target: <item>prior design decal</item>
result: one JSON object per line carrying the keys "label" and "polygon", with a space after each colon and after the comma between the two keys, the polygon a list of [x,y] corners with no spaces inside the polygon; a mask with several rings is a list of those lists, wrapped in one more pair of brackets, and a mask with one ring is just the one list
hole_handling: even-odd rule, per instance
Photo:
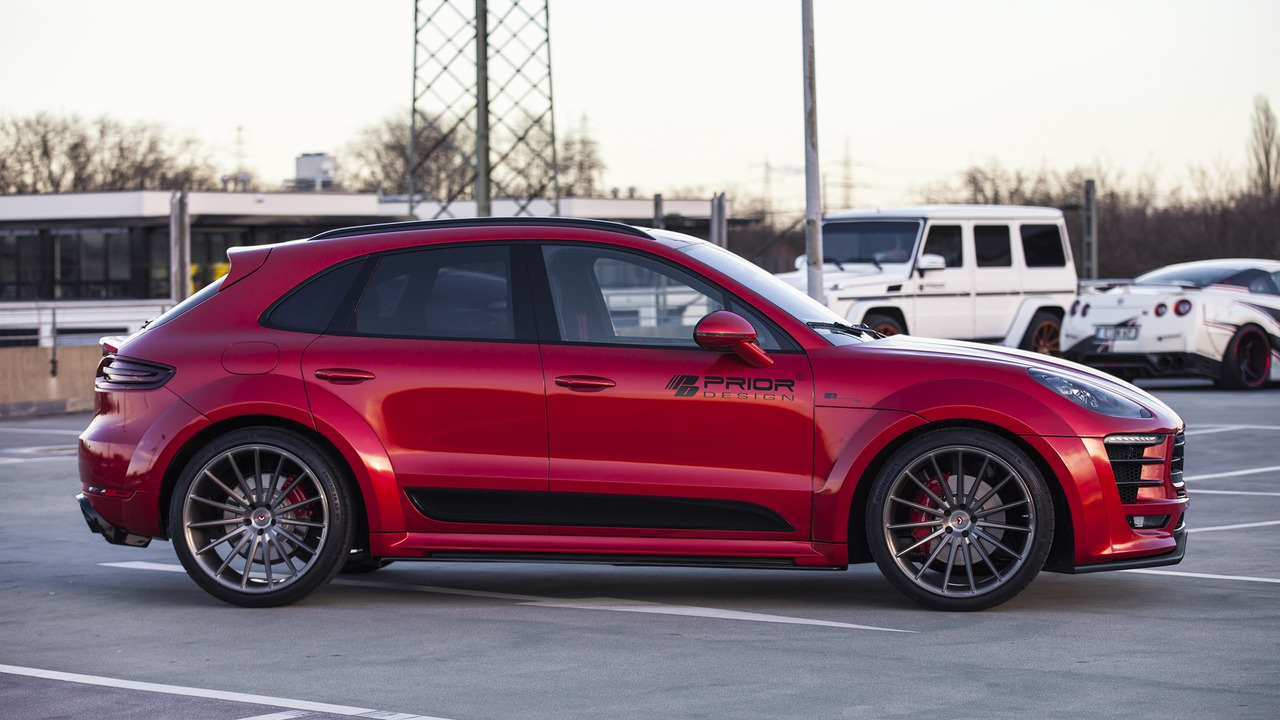
{"label": "prior design decal", "polygon": [[783,378],[752,378],[737,376],[699,375],[674,375],[667,384],[666,390],[674,390],[675,397],[700,397],[708,399],[741,400],[758,399],[768,401],[795,402],[794,390],[795,380]]}

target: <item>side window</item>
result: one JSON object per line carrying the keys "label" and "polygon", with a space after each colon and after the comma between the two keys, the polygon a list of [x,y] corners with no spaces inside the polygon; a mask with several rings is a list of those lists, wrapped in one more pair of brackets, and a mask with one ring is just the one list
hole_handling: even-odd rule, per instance
{"label": "side window", "polygon": [[1008,267],[1012,265],[1010,230],[1007,225],[976,225],[974,231],[976,266],[981,267]]}
{"label": "side window", "polygon": [[1024,256],[1028,267],[1061,267],[1066,265],[1066,259],[1061,234],[1057,225],[1022,225],[1020,229]]}
{"label": "side window", "polygon": [[961,227],[954,225],[935,225],[930,228],[924,245],[923,252],[942,256],[946,261],[946,267],[963,267],[963,257]]}
{"label": "side window", "polygon": [[[545,245],[543,252],[560,339],[567,342],[601,344],[672,346],[694,348],[693,330],[700,319],[711,312],[726,308],[726,298],[721,290],[695,275],[660,261],[632,253],[594,247]],[[730,299],[727,308],[745,316],[757,328],[760,344],[766,349],[778,349],[778,343],[765,324],[751,311]]]}
{"label": "side window", "polygon": [[382,256],[355,309],[350,331],[357,335],[414,338],[503,340],[515,339],[511,281],[511,250],[504,245],[473,245],[461,247],[425,248],[407,252],[390,253]]}
{"label": "side window", "polygon": [[338,306],[346,296],[363,263],[357,261],[348,263],[329,269],[306,281],[280,302],[268,315],[265,324],[274,328],[319,334],[325,332]]}

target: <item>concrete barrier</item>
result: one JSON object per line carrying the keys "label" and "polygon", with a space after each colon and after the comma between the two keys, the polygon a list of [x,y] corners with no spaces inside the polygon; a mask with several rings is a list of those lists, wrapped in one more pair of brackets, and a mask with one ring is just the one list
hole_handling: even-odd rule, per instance
{"label": "concrete barrier", "polygon": [[22,347],[0,348],[0,418],[92,411],[94,390],[93,383],[96,368],[102,356],[101,347],[93,346],[58,347],[56,375],[51,375],[51,347]]}

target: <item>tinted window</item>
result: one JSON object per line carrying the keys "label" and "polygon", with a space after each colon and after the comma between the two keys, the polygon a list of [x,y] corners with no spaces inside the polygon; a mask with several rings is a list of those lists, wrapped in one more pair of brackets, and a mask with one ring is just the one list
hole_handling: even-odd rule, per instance
{"label": "tinted window", "polygon": [[920,221],[878,221],[852,222],[830,221],[823,225],[823,257],[825,262],[834,263],[877,262],[905,262],[910,260],[919,233]]}
{"label": "tinted window", "polygon": [[324,333],[339,305],[348,293],[363,264],[357,260],[325,271],[302,284],[282,301],[269,315],[266,324],[276,328],[303,332]]}
{"label": "tinted window", "polygon": [[1066,265],[1066,257],[1060,232],[1057,225],[1022,225],[1021,233],[1024,256],[1028,267],[1060,267]]}
{"label": "tinted window", "polygon": [[755,313],[704,280],[681,269],[642,255],[605,249],[576,246],[544,246],[543,251],[560,338],[568,342],[696,347],[692,332],[699,320],[715,310],[728,309],[745,316],[756,328],[760,345],[766,349],[779,349],[779,341]]}
{"label": "tinted window", "polygon": [[935,225],[929,229],[923,252],[942,256],[946,261],[946,267],[961,267],[963,263],[962,238],[960,226],[944,225]]}
{"label": "tinted window", "polygon": [[416,338],[509,340],[516,338],[512,306],[510,249],[506,246],[475,245],[463,247],[428,248],[382,256],[355,309],[351,333],[364,335]]}
{"label": "tinted window", "polygon": [[1008,226],[1004,225],[991,226],[977,225],[974,229],[976,264],[980,267],[1007,267],[1012,265],[1010,232]]}

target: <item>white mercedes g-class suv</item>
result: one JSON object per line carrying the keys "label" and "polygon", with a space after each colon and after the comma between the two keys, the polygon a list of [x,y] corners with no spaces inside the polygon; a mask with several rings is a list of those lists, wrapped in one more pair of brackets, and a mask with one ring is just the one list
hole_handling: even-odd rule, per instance
{"label": "white mercedes g-class suv", "polygon": [[[1061,321],[1077,290],[1077,276],[1061,210],[1043,207],[972,205],[935,205],[846,211],[828,215],[823,220],[824,287],[827,304],[853,324],[864,324],[884,334],[908,333],[919,336],[980,341],[1048,353],[1058,352]],[[806,259],[801,255],[794,270],[778,276],[804,291],[807,287]]]}

